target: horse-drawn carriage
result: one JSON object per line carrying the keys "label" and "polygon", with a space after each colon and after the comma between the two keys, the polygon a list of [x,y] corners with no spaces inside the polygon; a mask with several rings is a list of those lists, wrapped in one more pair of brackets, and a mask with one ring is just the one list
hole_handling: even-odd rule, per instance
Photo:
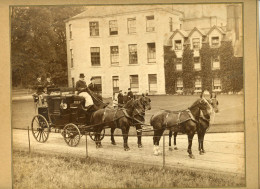
{"label": "horse-drawn carriage", "polygon": [[[52,129],[60,131],[66,143],[70,146],[77,146],[79,143],[82,135],[89,134],[91,139],[95,141],[95,137],[93,132],[94,127],[89,126],[90,114],[94,111],[86,111],[83,106],[84,102],[84,98],[73,93],[62,94],[59,89],[55,89],[50,94],[46,94],[43,98],[39,98],[39,96],[34,96],[36,106],[37,114],[33,118],[31,123],[31,127],[32,133],[35,139],[39,142],[43,143],[47,141],[50,133]],[[103,139],[105,134],[105,130],[103,129],[99,140]]]}

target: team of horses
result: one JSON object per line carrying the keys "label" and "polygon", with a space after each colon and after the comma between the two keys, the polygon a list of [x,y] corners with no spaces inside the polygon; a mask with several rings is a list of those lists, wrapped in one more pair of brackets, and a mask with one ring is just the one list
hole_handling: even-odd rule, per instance
{"label": "team of horses", "polygon": [[[205,134],[210,125],[210,120],[211,116],[218,112],[218,101],[215,96],[210,95],[210,99],[206,99],[203,94],[191,105],[191,106],[184,110],[177,111],[165,110],[159,111],[153,115],[150,120],[150,125],[154,128],[150,130],[154,132],[153,141],[154,147],[153,151],[154,155],[160,155],[159,142],[165,130],[169,130],[169,150],[172,150],[171,143],[172,134],[174,133],[174,150],[178,149],[176,145],[176,138],[178,133],[180,132],[188,135],[188,147],[187,151],[190,158],[194,158],[192,151],[192,141],[196,132],[198,134],[199,150],[200,154],[204,154],[205,152],[203,144]],[[123,146],[125,151],[130,150],[128,143],[128,137],[130,126],[135,126],[136,127],[138,142],[138,147],[141,148],[142,146],[141,138],[142,134],[142,125],[145,125],[145,112],[151,109],[151,100],[147,95],[143,95],[139,98],[130,100],[121,108],[103,108],[96,111],[91,115],[90,122],[91,124],[95,125],[95,140],[97,149],[102,147],[100,138],[102,129],[111,128],[111,144],[116,145],[114,137],[114,132],[116,128],[121,129],[123,137]]]}

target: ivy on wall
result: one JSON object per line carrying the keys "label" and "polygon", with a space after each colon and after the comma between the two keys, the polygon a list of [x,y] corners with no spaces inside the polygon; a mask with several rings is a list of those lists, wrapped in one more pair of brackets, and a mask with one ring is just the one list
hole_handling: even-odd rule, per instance
{"label": "ivy on wall", "polygon": [[202,87],[202,91],[205,90],[211,91],[212,89],[212,78],[211,61],[211,49],[208,43],[203,43],[202,46],[201,50],[200,48],[201,64],[201,69]]}
{"label": "ivy on wall", "polygon": [[168,46],[165,46],[164,49],[164,61],[165,79],[165,85],[166,93],[169,94],[174,94],[175,92],[175,84],[177,76],[176,74],[175,65],[174,60],[175,62],[176,56],[176,55],[174,51],[170,49],[172,48]]}

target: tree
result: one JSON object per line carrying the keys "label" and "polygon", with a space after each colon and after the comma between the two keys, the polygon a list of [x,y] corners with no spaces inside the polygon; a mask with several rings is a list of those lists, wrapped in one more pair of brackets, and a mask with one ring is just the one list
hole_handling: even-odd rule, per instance
{"label": "tree", "polygon": [[212,89],[212,78],[211,61],[211,56],[212,56],[210,47],[208,43],[203,43],[201,49],[200,48],[201,63],[201,67],[202,87],[202,91],[205,90],[211,91]]}
{"label": "tree", "polygon": [[193,67],[194,69],[193,60],[193,50],[190,49],[190,45],[186,45],[183,52],[183,81],[184,89],[190,91],[190,92],[193,91],[194,85],[194,74]]}

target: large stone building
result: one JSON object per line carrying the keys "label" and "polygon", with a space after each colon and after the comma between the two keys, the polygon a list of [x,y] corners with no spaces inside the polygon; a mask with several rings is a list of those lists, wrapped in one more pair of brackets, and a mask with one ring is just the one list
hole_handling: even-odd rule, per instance
{"label": "large stone building", "polygon": [[[236,40],[240,39],[242,32],[238,38],[234,37],[235,32],[233,28],[237,29],[236,18],[227,20],[230,25],[229,30],[223,25],[224,21],[215,17],[185,18],[185,13],[171,8],[163,8],[156,6],[135,6],[122,9],[105,9],[102,11],[88,10],[66,21],[68,68],[69,86],[74,86],[78,78],[80,73],[85,73],[87,83],[91,77],[95,77],[103,96],[111,96],[120,89],[126,91],[130,86],[135,93],[166,94],[165,82],[164,51],[164,46],[169,46],[175,51],[177,58],[176,70],[182,71],[182,59],[183,49],[186,44],[190,44],[190,48],[194,51],[194,71],[201,69],[199,51],[206,38],[212,48],[218,47],[223,38],[227,37],[229,31],[229,39],[234,41],[233,45],[238,47]],[[174,83],[176,87],[176,92],[182,92],[183,88],[182,78],[178,78],[178,82]],[[214,90],[221,91],[221,82],[218,77],[213,82]],[[201,81],[199,77],[195,81],[195,92],[201,91]],[[219,57],[215,57],[213,64],[213,69],[220,69]],[[229,11],[235,9],[229,7]]]}

